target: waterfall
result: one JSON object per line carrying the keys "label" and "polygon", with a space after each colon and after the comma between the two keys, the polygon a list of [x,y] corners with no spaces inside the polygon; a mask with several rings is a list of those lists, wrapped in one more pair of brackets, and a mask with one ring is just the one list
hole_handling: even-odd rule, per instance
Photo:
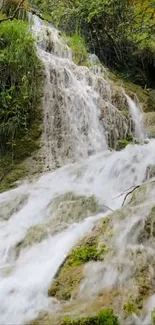
{"label": "waterfall", "polygon": [[[113,99],[113,89],[109,82],[98,74],[94,74],[87,67],[77,67],[72,61],[71,49],[60,39],[58,31],[53,27],[44,25],[36,16],[32,29],[37,38],[37,51],[45,66],[45,92],[43,102],[44,116],[43,148],[45,159],[45,170],[58,166],[62,167],[52,172],[44,173],[37,181],[24,183],[19,187],[4,193],[0,194],[0,324],[10,325],[15,324],[26,324],[38,316],[40,312],[53,311],[59,312],[61,308],[59,303],[47,296],[48,289],[60,267],[73,247],[81,239],[92,230],[98,220],[105,217],[111,210],[120,209],[125,196],[126,190],[145,181],[148,167],[154,166],[155,156],[155,140],[151,140],[148,144],[127,146],[124,150],[118,152],[108,150],[108,143],[106,132],[113,135],[115,139],[119,138],[120,132],[128,132],[128,125],[125,117],[121,118],[118,108]],[[124,262],[126,255],[125,249],[128,231],[137,220],[143,220],[143,215],[135,210],[132,215],[132,225],[130,221],[130,215],[127,223],[123,222],[123,227],[116,241],[117,250],[114,261],[119,264],[121,257]],[[139,113],[137,108],[131,99],[127,97],[132,117],[136,125],[135,131],[137,138],[142,138]],[[108,285],[108,280],[112,286],[121,274],[121,269],[113,270],[113,261],[109,261],[109,266],[104,277],[104,286]],[[122,92],[122,103],[125,104],[125,97]],[[119,224],[113,220],[117,230]],[[89,285],[89,293],[94,288]],[[101,115],[101,105],[104,109]],[[150,318],[149,307],[147,312]],[[140,319],[138,324],[143,324]]]}
{"label": "waterfall", "polygon": [[128,105],[123,91],[115,89],[108,79],[104,77],[99,68],[97,70],[93,64],[98,60],[93,57],[89,56],[90,69],[87,67],[75,65],[72,60],[72,52],[65,42],[60,36],[58,30],[48,24],[44,24],[38,17],[34,16],[32,30],[37,40],[37,50],[40,58],[44,65],[45,71],[45,81],[43,105],[44,117],[43,149],[44,163],[45,170],[51,170],[55,167],[59,167],[72,162],[79,161],[104,150],[109,147],[116,148],[119,138],[126,138],[126,134],[131,133],[131,120],[122,114],[122,110]]}
{"label": "waterfall", "polygon": [[34,33],[38,38],[38,53],[44,64],[46,78],[45,82],[44,101],[43,105],[44,109],[44,137],[43,141],[45,150],[45,167],[50,168],[50,167],[61,166],[66,163],[75,161],[86,158],[90,155],[101,151],[107,148],[106,140],[103,127],[99,120],[100,112],[98,103],[99,101],[99,96],[96,91],[91,88],[88,82],[88,68],[76,66],[72,60],[71,50],[68,47],[60,38],[57,30],[53,27],[46,26],[35,16],[33,29]]}
{"label": "waterfall", "polygon": [[133,101],[127,94],[126,96],[129,106],[131,116],[135,124],[135,136],[136,138],[141,140],[145,138],[145,136],[142,124],[142,112],[139,105],[134,102],[136,101]]}

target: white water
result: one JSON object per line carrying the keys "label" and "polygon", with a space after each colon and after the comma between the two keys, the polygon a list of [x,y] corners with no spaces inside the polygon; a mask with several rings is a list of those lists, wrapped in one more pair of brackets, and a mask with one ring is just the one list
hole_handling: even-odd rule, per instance
{"label": "white water", "polygon": [[[81,222],[72,224],[65,230],[55,235],[51,236],[50,235],[41,242],[21,250],[17,258],[15,247],[24,237],[28,228],[34,225],[39,224],[43,225],[53,217],[49,212],[49,205],[56,196],[65,193],[72,191],[76,194],[95,195],[105,212],[104,204],[113,209],[118,208],[121,204],[123,197],[113,199],[119,194],[131,186],[140,183],[144,180],[147,166],[153,164],[155,160],[155,141],[151,141],[148,145],[140,146],[129,146],[124,150],[120,152],[107,152],[100,154],[88,159],[85,163],[69,165],[55,172],[43,175],[35,184],[26,184],[16,189],[0,195],[0,206],[2,210],[1,214],[5,216],[5,203],[13,201],[20,196],[27,196],[28,200],[18,212],[13,213],[7,221],[2,219],[0,223],[0,324],[22,324],[27,321],[36,317],[39,311],[47,309],[52,302],[47,295],[48,288],[54,275],[73,245],[88,232],[92,229],[95,220],[104,214],[97,215],[85,219]],[[10,204],[10,213],[12,208],[12,204]]]}
{"label": "white water", "polygon": [[[99,120],[98,102],[98,96],[96,91],[88,85],[86,77],[88,70],[84,68],[77,68],[71,61],[71,52],[66,46],[59,42],[57,31],[53,29],[51,44],[47,44],[49,40],[49,29],[43,28],[38,18],[35,23],[35,31],[41,39],[41,46],[38,51],[45,65],[46,75],[45,96],[44,100],[45,118],[44,124],[45,128],[44,136],[45,156],[45,167],[54,165],[53,150],[55,150],[56,160],[60,165],[66,162],[64,158],[66,150],[70,150],[69,160],[79,160],[79,155],[84,161],[66,165],[52,173],[46,173],[35,183],[26,183],[16,189],[0,195],[0,324],[11,325],[16,324],[23,324],[35,318],[40,311],[51,310],[59,308],[47,294],[48,289],[57,271],[67,255],[76,242],[92,229],[95,222],[98,218],[102,217],[108,212],[106,206],[115,209],[120,208],[124,196],[116,197],[121,193],[132,186],[145,181],[147,167],[153,165],[155,160],[155,140],[143,146],[129,146],[121,152],[108,152],[104,133],[104,129]],[[66,228],[57,232],[54,227],[55,234],[50,233],[38,243],[34,243],[21,249],[17,255],[17,246],[26,236],[28,230],[33,226],[48,227],[54,216],[49,207],[55,198],[72,191],[75,195],[83,195],[87,196],[94,195],[100,205],[100,213],[80,220],[66,220]],[[59,112],[64,114],[61,119],[65,121],[61,128],[61,146],[58,145],[56,135],[56,124],[52,109],[57,103],[59,107]],[[102,94],[107,98],[111,94],[105,80],[106,87],[101,89]],[[59,86],[61,98],[53,99]],[[52,54],[46,52],[48,46],[55,46]],[[52,88],[50,79],[56,77],[54,84],[56,88]],[[68,87],[64,88],[64,77],[67,81]],[[68,100],[62,95],[68,91]],[[82,128],[86,127],[87,131],[84,136]],[[106,281],[110,281],[107,273]],[[95,156],[89,157],[90,152]],[[118,277],[114,275],[114,281]],[[122,245],[121,240],[120,249]]]}
{"label": "white water", "polygon": [[61,166],[66,163],[86,158],[90,155],[101,151],[107,147],[106,141],[103,128],[99,121],[100,112],[98,104],[99,98],[99,94],[89,85],[88,78],[89,78],[88,69],[84,67],[77,67],[73,62],[71,52],[67,45],[60,40],[58,31],[53,27],[49,27],[45,25],[36,17],[34,19],[34,32],[38,39],[38,53],[44,64],[46,77],[45,83],[44,102],[44,137],[43,141],[45,150],[45,167],[50,168],[57,166]]}
{"label": "white water", "polygon": [[129,106],[131,116],[135,124],[135,137],[140,140],[143,140],[145,137],[145,135],[142,124],[142,112],[139,105],[132,100],[127,94],[126,96]]}

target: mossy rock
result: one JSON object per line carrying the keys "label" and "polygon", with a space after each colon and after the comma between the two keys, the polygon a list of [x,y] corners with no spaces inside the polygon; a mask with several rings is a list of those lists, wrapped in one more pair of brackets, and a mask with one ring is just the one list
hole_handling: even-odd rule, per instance
{"label": "mossy rock", "polygon": [[80,221],[84,218],[91,215],[96,214],[100,211],[100,207],[95,197],[96,196],[90,195],[92,196],[77,195],[71,192],[69,192],[62,195],[60,195],[57,197],[49,204],[48,209],[49,209],[49,213],[52,214],[52,220],[56,219],[60,221],[61,222],[70,222],[68,223],[75,221],[75,222]]}
{"label": "mossy rock", "polygon": [[47,226],[41,225],[37,225],[30,227],[27,231],[23,240],[19,242],[16,246],[16,250],[17,256],[21,250],[22,249],[27,248],[25,247],[31,246],[36,243],[38,243],[44,240],[48,235],[48,231],[46,227]]}
{"label": "mossy rock", "polygon": [[149,137],[153,137],[154,139],[155,135],[155,112],[147,112],[149,113],[145,113],[143,117],[144,127],[146,132],[148,136]]}
{"label": "mossy rock", "polygon": [[79,283],[82,281],[83,277],[83,266],[81,265],[76,267],[72,267],[66,263],[60,270],[60,271],[57,277],[54,281],[50,288],[49,287],[48,294],[49,296],[57,298],[59,300],[69,300],[69,299],[77,294],[79,289]]}
{"label": "mossy rock", "polygon": [[114,314],[112,310],[111,309],[107,310],[109,309],[105,310],[101,310],[98,314],[97,316],[92,316],[84,317],[76,319],[71,319],[70,317],[66,317],[60,324],[61,325],[117,325],[121,324],[119,322],[118,316]]}
{"label": "mossy rock", "polygon": [[136,304],[134,303],[136,302],[130,301],[126,303],[125,303],[123,307],[125,316],[127,317],[132,314],[134,314],[132,313],[138,314],[138,309]]}
{"label": "mossy rock", "polygon": [[60,268],[60,269],[56,275],[55,279],[53,283],[48,291],[48,295],[55,297],[60,300],[68,300],[77,294],[79,289],[79,284],[84,277],[83,273],[83,269],[85,264],[91,261],[100,261],[104,259],[104,255],[108,252],[107,246],[103,244],[98,248],[97,242],[97,238],[95,236],[89,237],[84,240],[80,242],[78,247],[74,248],[69,255],[64,263]]}
{"label": "mossy rock", "polygon": [[6,164],[6,166],[5,167],[1,166],[0,170],[1,178],[0,188],[0,192],[3,192],[8,190],[11,188],[12,188],[16,187],[18,183],[16,182],[28,175],[28,171],[26,167],[23,163],[19,164],[13,163],[15,164],[10,165],[10,166]]}
{"label": "mossy rock", "polygon": [[13,214],[18,212],[24,206],[28,199],[28,195],[24,193],[12,193],[11,198],[2,200],[0,203],[0,220],[8,220]]}
{"label": "mossy rock", "polygon": [[144,227],[142,231],[141,231],[138,239],[139,243],[143,243],[150,239],[153,239],[154,241],[155,235],[155,208],[154,206],[151,210],[150,214],[146,217],[144,224]]}

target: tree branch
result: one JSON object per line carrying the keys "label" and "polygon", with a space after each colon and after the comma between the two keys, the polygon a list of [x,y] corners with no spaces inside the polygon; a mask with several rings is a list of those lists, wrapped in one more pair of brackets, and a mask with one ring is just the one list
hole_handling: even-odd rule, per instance
{"label": "tree branch", "polygon": [[[124,195],[126,191],[130,190],[131,191],[127,192],[127,193],[124,198],[122,205],[123,206],[128,196],[129,195],[133,193],[136,189],[141,187],[142,186],[150,184],[155,182],[155,180],[149,182],[145,182],[141,184],[134,186],[132,186],[128,189],[124,191],[120,194],[114,198],[112,199],[115,199]],[[133,189],[131,190],[129,189]]]}
{"label": "tree branch", "polygon": [[25,0],[21,0],[17,6],[17,7],[14,12],[12,16],[1,19],[0,18],[0,23],[4,22],[5,21],[11,20],[12,21],[15,17],[17,13],[20,9],[23,9],[23,7],[21,7],[24,1]]}

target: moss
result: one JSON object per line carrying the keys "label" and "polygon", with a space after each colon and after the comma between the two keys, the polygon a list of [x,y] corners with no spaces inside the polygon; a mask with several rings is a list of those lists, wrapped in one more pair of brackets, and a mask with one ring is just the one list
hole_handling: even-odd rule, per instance
{"label": "moss", "polygon": [[[0,170],[2,177],[1,175],[0,192],[3,192],[8,190],[17,186],[17,183],[15,182],[19,181],[19,179],[23,178],[28,175],[28,171],[24,165],[22,164],[13,164],[11,165],[6,167],[6,169],[1,166]],[[7,172],[8,168],[10,170]]]}
{"label": "moss", "polygon": [[88,66],[88,54],[84,41],[84,39],[76,32],[75,34],[70,37],[67,37],[68,44],[69,46],[72,50],[73,60],[75,64],[79,65]]}
{"label": "moss", "polygon": [[108,250],[107,245],[103,244],[98,248],[97,244],[97,240],[95,236],[86,238],[84,241],[81,241],[80,246],[72,250],[70,254],[58,272],[55,279],[48,292],[48,296],[53,296],[61,300],[67,300],[76,295],[79,289],[79,284],[83,278],[83,270],[84,264],[90,261],[96,261],[103,260],[104,256]]}
{"label": "moss", "polygon": [[69,265],[73,266],[77,266],[88,262],[91,261],[103,260],[102,259],[102,254],[105,252],[106,248],[107,247],[102,247],[98,252],[97,245],[91,245],[93,246],[87,245],[83,246],[85,247],[78,247],[72,251],[69,260]]}
{"label": "moss", "polygon": [[117,148],[118,151],[123,149],[129,144],[131,143],[129,141],[125,139],[122,139],[118,141]]}
{"label": "moss", "polygon": [[124,311],[126,317],[134,313],[137,314],[138,313],[138,309],[135,303],[131,301],[132,302],[129,302],[125,303],[123,307]]}
{"label": "moss", "polygon": [[155,208],[154,206],[151,210],[150,214],[146,217],[146,220],[145,220],[143,229],[141,231],[138,239],[139,243],[143,243],[147,240],[152,239],[150,238],[154,239],[155,237]]}
{"label": "moss", "polygon": [[152,311],[151,316],[151,325],[155,325],[155,311]]}
{"label": "moss", "polygon": [[61,323],[61,325],[119,325],[119,323],[118,316],[115,315],[111,309],[103,310],[99,312],[97,316],[93,316],[85,317],[73,320],[68,317],[65,318]]}
{"label": "moss", "polygon": [[60,300],[68,300],[73,296],[77,294],[78,290],[78,286],[81,281],[82,281],[83,277],[83,267],[81,266],[76,267],[72,267],[66,263],[60,270],[60,271],[57,277],[51,286],[48,291],[48,295],[56,298]]}

